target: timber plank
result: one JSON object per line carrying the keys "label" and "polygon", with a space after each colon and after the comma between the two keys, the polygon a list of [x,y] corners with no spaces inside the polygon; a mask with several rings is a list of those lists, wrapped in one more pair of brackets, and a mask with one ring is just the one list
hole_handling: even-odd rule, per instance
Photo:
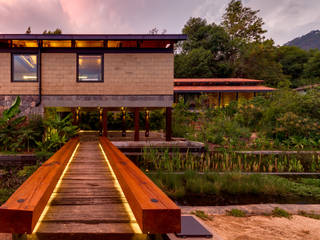
{"label": "timber plank", "polygon": [[139,169],[117,148],[105,137],[100,137],[100,143],[115,173],[123,191],[130,206],[143,233],[151,232],[149,233],[160,233],[181,232],[181,210]]}
{"label": "timber plank", "polygon": [[74,138],[67,143],[48,160],[18,188],[16,192],[7,200],[7,202],[0,207],[0,232],[15,233],[31,233],[37,222],[50,197],[64,169],[79,141],[79,138]]}

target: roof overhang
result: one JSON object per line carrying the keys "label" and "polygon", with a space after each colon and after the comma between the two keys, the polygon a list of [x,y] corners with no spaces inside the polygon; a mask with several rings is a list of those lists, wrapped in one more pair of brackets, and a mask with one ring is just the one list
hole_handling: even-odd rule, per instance
{"label": "roof overhang", "polygon": [[187,35],[183,34],[56,34],[58,35],[50,34],[0,34],[0,40],[162,40],[181,41],[187,39]]}
{"label": "roof overhang", "polygon": [[220,92],[271,92],[276,90],[275,88],[271,88],[263,86],[175,86],[174,89],[174,93],[201,93]]}

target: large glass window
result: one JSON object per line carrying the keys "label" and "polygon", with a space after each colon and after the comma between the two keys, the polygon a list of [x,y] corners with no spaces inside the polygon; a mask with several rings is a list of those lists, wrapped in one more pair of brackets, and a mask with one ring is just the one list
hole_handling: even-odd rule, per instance
{"label": "large glass window", "polygon": [[102,70],[103,62],[103,55],[78,55],[78,81],[81,82],[99,82],[103,81],[103,74]]}
{"label": "large glass window", "polygon": [[37,61],[38,63],[38,58],[37,54],[13,54],[12,67],[13,67],[12,71],[13,75],[12,74],[13,78],[12,81],[36,81],[38,80],[38,76],[37,72],[38,66]]}

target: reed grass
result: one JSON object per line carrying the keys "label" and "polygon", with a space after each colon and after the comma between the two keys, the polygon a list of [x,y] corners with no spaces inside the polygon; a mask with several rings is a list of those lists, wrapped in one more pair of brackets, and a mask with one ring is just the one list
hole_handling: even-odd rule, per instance
{"label": "reed grass", "polygon": [[142,169],[151,171],[158,170],[168,171],[170,172],[192,170],[203,172],[212,171],[221,172],[230,171],[253,172],[320,172],[320,155],[316,154],[271,154],[265,155],[261,154],[243,153],[224,151],[209,152],[198,154],[194,154],[189,152],[181,153],[176,150],[170,151],[167,149],[161,150],[153,148],[144,148],[142,158],[139,164]]}

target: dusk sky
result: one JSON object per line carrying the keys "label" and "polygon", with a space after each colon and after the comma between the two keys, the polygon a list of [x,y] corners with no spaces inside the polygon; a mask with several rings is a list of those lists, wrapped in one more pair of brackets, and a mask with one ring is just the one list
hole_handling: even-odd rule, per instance
{"label": "dusk sky", "polygon": [[[52,30],[56,28],[61,28],[64,33],[101,33],[105,34],[112,33],[148,33],[149,30],[155,27],[161,30],[166,29],[168,33],[180,33],[183,26],[190,16],[206,18],[208,22],[220,23],[222,15],[229,1],[229,0],[128,0],[34,0],[0,0],[0,33],[24,33],[29,25],[32,29],[32,33],[42,33],[44,29]],[[261,10],[259,14],[263,19],[265,23],[265,27],[268,31],[266,37],[274,39],[276,43],[280,45],[294,38],[305,34],[312,30],[320,29],[320,0],[309,0],[305,1],[299,0],[243,0],[244,5],[252,8]]]}

